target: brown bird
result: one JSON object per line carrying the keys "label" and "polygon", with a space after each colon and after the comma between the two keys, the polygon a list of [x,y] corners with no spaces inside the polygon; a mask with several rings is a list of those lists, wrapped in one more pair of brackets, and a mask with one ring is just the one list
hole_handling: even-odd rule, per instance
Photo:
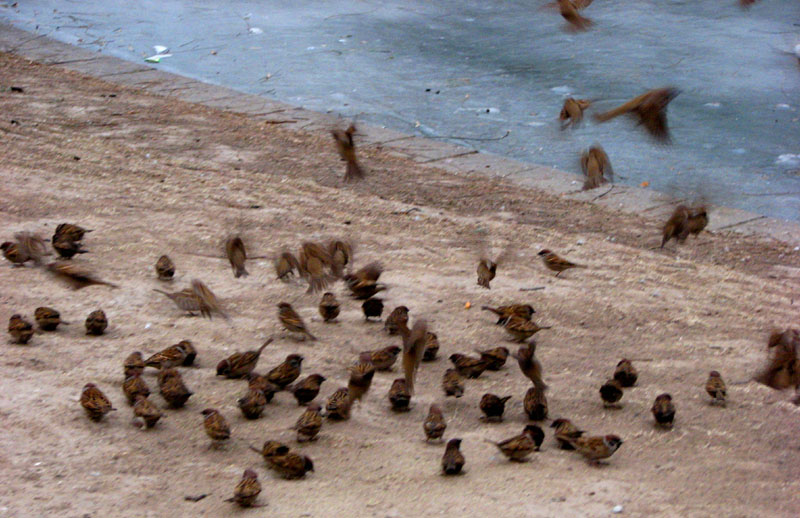
{"label": "brown bird", "polygon": [[400,328],[402,326],[406,326],[408,322],[408,317],[409,309],[405,306],[398,306],[393,310],[385,320],[384,329],[387,334],[391,336],[399,334]]}
{"label": "brown bird", "polygon": [[34,333],[32,324],[26,320],[19,314],[15,314],[10,317],[8,327],[8,331],[15,343],[23,344],[27,344]]}
{"label": "brown bird", "polygon": [[365,300],[362,304],[362,310],[365,317],[365,321],[369,321],[370,318],[380,318],[382,314],[384,306],[383,301],[377,298],[372,298]]}
{"label": "brown bird", "polygon": [[343,277],[345,267],[351,264],[353,259],[353,246],[349,241],[335,240],[328,243],[328,252],[331,258],[331,266],[332,274],[337,278]]}
{"label": "brown bird", "polygon": [[638,124],[643,125],[652,136],[659,140],[666,142],[670,141],[666,112],[667,105],[681,92],[675,88],[670,87],[666,88],[653,89],[609,111],[595,115],[595,121],[604,122],[623,114],[629,113],[638,118]]}
{"label": "brown bird", "polygon": [[364,178],[364,174],[357,161],[354,141],[352,136],[357,132],[353,123],[345,130],[336,129],[332,131],[332,135],[336,144],[337,149],[342,160],[346,162],[346,170],[344,178],[345,182],[357,181]]}
{"label": "brown bird", "polygon": [[527,425],[520,434],[500,442],[496,442],[486,439],[486,441],[497,446],[502,454],[512,461],[521,462],[526,461],[531,453],[538,450],[544,439],[544,433],[541,428],[535,425]]}
{"label": "brown bird", "polygon": [[609,159],[603,148],[598,145],[593,145],[588,151],[584,151],[581,156],[581,167],[585,178],[583,190],[587,190],[599,187],[601,185],[613,180],[613,169]]}
{"label": "brown bird", "polygon": [[197,298],[200,304],[200,311],[203,316],[211,319],[212,313],[217,313],[225,319],[229,319],[228,315],[223,310],[221,304],[215,294],[201,281],[195,278],[191,283],[191,287],[192,291]]}
{"label": "brown bird", "polygon": [[190,351],[189,348],[190,344],[187,340],[170,346],[161,351],[154,354],[144,361],[145,366],[158,369],[174,367],[184,365]]}
{"label": "brown bird", "polygon": [[708,217],[706,208],[704,206],[694,207],[688,207],[684,205],[678,205],[662,229],[662,238],[661,249],[670,240],[674,238],[680,243],[684,243],[689,234],[697,235],[708,225]]}
{"label": "brown bird", "polygon": [[308,331],[304,322],[297,312],[292,308],[291,304],[284,302],[278,303],[278,317],[280,322],[285,329],[292,333],[297,333],[309,338],[313,341],[318,339]]}
{"label": "brown bird", "polygon": [[399,354],[402,349],[397,346],[389,346],[384,348],[372,351],[367,351],[360,353],[359,360],[363,362],[368,362],[372,364],[377,371],[386,371],[391,370]]}
{"label": "brown bird", "polygon": [[8,241],[3,243],[0,247],[3,251],[4,257],[11,262],[13,266],[21,266],[28,261],[33,261],[36,266],[40,265],[42,256],[47,255],[47,251],[45,241],[35,235],[28,232],[19,232],[14,235],[15,242]]}
{"label": "brown bird", "polygon": [[446,370],[443,376],[442,386],[446,396],[452,396],[459,398],[463,396],[464,390],[464,386],[463,381],[457,370],[452,368]]}
{"label": "brown bird", "polygon": [[488,361],[482,358],[474,358],[462,354],[454,353],[449,358],[460,375],[472,379],[476,379],[487,369]]}
{"label": "brown bird", "polygon": [[105,285],[114,288],[119,287],[112,283],[107,282],[97,278],[90,272],[73,263],[62,261],[47,264],[47,269],[58,279],[68,284],[72,289],[77,290],[94,285]]}
{"label": "brown bird", "polygon": [[234,490],[234,496],[224,501],[229,502],[233,502],[244,508],[257,507],[262,507],[267,504],[255,504],[255,501],[262,490],[260,482],[258,480],[258,475],[251,468],[244,471],[241,479],[236,486]]}
{"label": "brown bird", "polygon": [[296,431],[296,438],[299,443],[311,441],[315,440],[322,426],[321,406],[315,403],[308,406],[296,423],[294,427]]}
{"label": "brown bird", "polygon": [[350,417],[350,413],[352,401],[347,387],[341,387],[328,397],[326,405],[326,414],[328,419],[341,420],[348,420]]}
{"label": "brown bird", "polygon": [[218,446],[230,438],[231,432],[230,428],[226,420],[218,410],[209,408],[204,410],[200,413],[204,416],[204,429],[209,438],[212,440],[212,446]]}
{"label": "brown bird", "polygon": [[670,394],[665,393],[657,396],[651,410],[656,422],[659,426],[672,428],[675,415],[675,408]]}
{"label": "brown bird", "polygon": [[375,371],[375,367],[370,362],[359,362],[349,368],[350,377],[348,384],[348,390],[351,401],[360,401],[370,388]]}
{"label": "brown bird", "polygon": [[295,271],[299,273],[300,267],[299,262],[295,256],[291,252],[283,251],[276,258],[274,263],[278,280],[287,281],[291,275],[294,275]]}
{"label": "brown bird", "polygon": [[604,383],[600,388],[599,392],[605,408],[618,408],[621,406],[617,403],[622,399],[623,393],[622,386],[618,380],[612,378]]}
{"label": "brown bird", "polygon": [[523,402],[524,410],[530,420],[535,421],[546,420],[548,413],[548,405],[545,392],[538,389],[534,386],[529,389],[525,394]]}
{"label": "brown bird", "polygon": [[127,378],[136,375],[141,375],[144,371],[145,365],[143,357],[141,352],[135,351],[128,356],[123,363],[124,371],[124,377]]}
{"label": "brown bird", "polygon": [[565,450],[574,450],[575,448],[572,443],[583,435],[584,431],[577,428],[569,419],[560,418],[553,421],[550,426],[555,429],[555,437],[560,449]]}
{"label": "brown bird", "polygon": [[231,379],[236,379],[246,377],[256,366],[263,350],[274,340],[271,336],[258,349],[244,352],[236,352],[220,362],[217,366],[216,371],[216,375],[221,375]]}
{"label": "brown bird", "polygon": [[406,381],[404,378],[395,379],[388,392],[388,396],[392,409],[399,412],[408,411],[411,398],[411,394],[408,389]]}
{"label": "brown bird", "polygon": [[618,381],[622,387],[629,387],[634,386],[638,378],[638,372],[634,367],[631,361],[623,358],[617,365],[614,374],[614,379]]}
{"label": "brown bird", "polygon": [[86,334],[98,336],[103,334],[108,325],[108,321],[106,315],[102,309],[97,309],[89,314],[86,319],[85,324]]}
{"label": "brown bird", "polygon": [[150,390],[145,381],[141,377],[141,375],[133,375],[126,378],[122,385],[123,391],[131,407],[135,402],[138,396],[148,397],[150,394]]}
{"label": "brown bird", "polygon": [[81,254],[88,253],[88,250],[82,248],[80,243],[71,239],[65,235],[54,235],[52,241],[53,248],[59,256],[66,259],[70,259],[77,254]]}
{"label": "brown bird", "polygon": [[60,236],[64,236],[74,241],[81,241],[86,233],[92,232],[94,230],[89,230],[81,227],[77,225],[68,223],[62,223],[57,226],[53,237]]}
{"label": "brown bird", "polygon": [[557,0],[561,16],[569,23],[572,30],[579,31],[587,30],[593,23],[591,20],[579,14],[575,4],[570,0]]}
{"label": "brown bird", "polygon": [[304,357],[298,354],[291,354],[286,356],[285,360],[280,364],[268,372],[266,376],[267,381],[283,389],[296,380],[301,373],[302,364]]}
{"label": "brown bird", "polygon": [[282,388],[269,381],[266,376],[261,375],[255,372],[250,372],[246,377],[248,381],[248,388],[251,390],[257,390],[261,392],[265,395],[268,404],[273,399],[274,394],[282,390]]}
{"label": "brown bird", "polygon": [[175,271],[175,266],[173,262],[168,255],[165,255],[160,256],[155,265],[155,270],[157,274],[157,278],[162,281],[170,281],[173,279]]}
{"label": "brown bird", "polygon": [[438,337],[435,333],[428,331],[425,336],[425,346],[422,361],[427,362],[433,361],[435,360],[439,350],[439,344]]}
{"label": "brown bird", "polygon": [[60,313],[55,309],[47,307],[39,307],[35,309],[34,318],[39,328],[44,331],[55,331],[58,325],[62,323],[67,324],[67,322],[63,322],[60,318]]}
{"label": "brown bird", "polygon": [[183,381],[182,376],[175,368],[161,369],[158,374],[158,382],[160,394],[171,408],[180,408],[184,406],[187,401],[193,394],[186,386]]}
{"label": "brown bird", "polygon": [[423,423],[423,428],[427,441],[434,440],[440,440],[444,434],[447,427],[447,425],[440,408],[433,403],[430,407],[429,412]]}
{"label": "brown bird", "polygon": [[290,480],[299,479],[304,477],[308,471],[314,471],[313,461],[308,457],[298,454],[292,451],[289,451],[283,455],[279,454],[272,457],[268,465],[272,470],[285,479]]}
{"label": "brown bird", "polygon": [[509,350],[505,347],[500,346],[491,349],[479,350],[475,349],[481,356],[481,360],[486,363],[486,370],[496,371],[500,370],[505,364],[509,354]]}
{"label": "brown bird", "polygon": [[26,261],[34,260],[21,247],[19,243],[8,241],[1,243],[0,247],[3,251],[4,256],[14,267],[23,266]]}
{"label": "brown bird", "polygon": [[726,403],[726,386],[719,372],[715,371],[711,371],[705,385],[705,390],[712,398],[712,404],[716,404],[724,407]]}
{"label": "brown bird", "polygon": [[448,441],[445,452],[442,459],[442,470],[445,475],[457,475],[462,473],[462,469],[465,463],[464,455],[460,452],[460,447],[462,440],[459,438],[455,438]]}
{"label": "brown bird", "polygon": [[531,380],[534,385],[539,391],[543,392],[547,390],[547,386],[542,379],[542,368],[540,363],[535,356],[536,343],[532,341],[526,346],[521,346],[516,354],[511,354],[518,362],[520,369],[525,376]]}
{"label": "brown bird", "polygon": [[548,249],[544,249],[537,254],[541,256],[544,264],[549,270],[557,272],[555,277],[558,277],[562,272],[572,268],[586,268],[586,266],[573,263],[560,257]]}
{"label": "brown bird", "polygon": [[696,236],[704,230],[708,224],[709,220],[706,207],[704,206],[690,208],[688,216],[687,229],[689,233]]}
{"label": "brown bird", "polygon": [[526,320],[520,317],[513,316],[508,319],[504,325],[505,331],[512,337],[514,342],[523,342],[538,332],[543,329],[550,329],[550,326],[540,326],[531,320]]}
{"label": "brown bird", "polygon": [[237,400],[237,404],[245,418],[250,420],[254,420],[260,417],[268,403],[267,399],[263,391],[251,389],[248,389],[248,392],[242,397]]}
{"label": "brown bird", "polygon": [[302,244],[299,256],[299,271],[307,281],[309,285],[307,293],[317,292],[321,291],[329,285],[336,278],[332,275],[328,275],[324,269],[332,267],[332,259],[326,249],[318,243],[306,242]]}
{"label": "brown bird", "polygon": [[425,320],[420,319],[415,322],[413,328],[409,331],[405,324],[401,328],[400,332],[403,337],[403,357],[402,361],[404,376],[409,393],[414,395],[414,382],[417,371],[421,362],[425,347],[427,328],[427,324]]}
{"label": "brown bird", "polygon": [[559,119],[561,122],[561,130],[565,129],[570,126],[577,127],[581,122],[583,118],[583,112],[593,103],[587,99],[575,99],[569,96],[564,102],[562,109],[559,115]]}
{"label": "brown bird", "polygon": [[166,296],[180,309],[187,312],[191,316],[195,316],[196,313],[203,311],[202,303],[191,288],[187,288],[181,291],[172,293],[157,289],[153,289],[153,290]]}
{"label": "brown bird", "polygon": [[90,419],[94,421],[99,421],[108,413],[115,410],[110,401],[100,389],[94,383],[87,383],[84,387],[81,394],[80,401],[81,405]]}
{"label": "brown bird", "polygon": [[501,422],[506,402],[513,396],[500,397],[494,394],[486,393],[482,397],[479,403],[479,409],[483,412],[485,421],[490,422]]}
{"label": "brown bird", "polygon": [[226,239],[225,246],[226,255],[232,267],[235,278],[245,277],[249,275],[249,274],[245,268],[245,262],[247,258],[246,249],[243,241],[240,236],[236,235]]}
{"label": "brown bird", "polygon": [[326,379],[325,377],[319,374],[312,374],[293,385],[287,386],[287,390],[291,392],[297,401],[298,405],[305,405],[311,402],[319,393],[322,384]]}
{"label": "brown bird", "polygon": [[798,359],[798,349],[800,349],[800,331],[791,328],[781,332],[774,332],[770,337],[768,343],[769,358],[766,367],[756,375],[755,380],[778,390],[783,390],[791,387],[800,388],[800,359]]}
{"label": "brown bird", "polygon": [[133,407],[134,418],[133,423],[135,427],[149,429],[155,426],[162,416],[162,412],[145,396],[140,395],[136,397]]}
{"label": "brown bird", "polygon": [[610,434],[605,436],[591,436],[589,437],[583,436],[570,440],[570,443],[576,451],[582,455],[586,460],[593,464],[598,465],[602,459],[609,458],[623,443],[622,439],[615,435]]}
{"label": "brown bird", "polygon": [[527,304],[512,304],[510,305],[502,306],[495,308],[488,306],[482,306],[481,309],[489,311],[495,314],[499,317],[495,325],[503,325],[512,317],[518,317],[527,320],[531,320],[532,316],[535,312],[534,308]]}
{"label": "brown bird", "polygon": [[333,293],[329,292],[326,292],[321,299],[319,306],[319,312],[325,323],[330,322],[336,319],[340,312],[340,304]]}
{"label": "brown bird", "polygon": [[379,292],[388,288],[377,282],[383,271],[382,263],[376,262],[372,262],[353,273],[344,275],[343,279],[348,288],[351,292],[352,297],[359,300],[365,300],[370,298]]}
{"label": "brown bird", "polygon": [[477,268],[477,284],[483,288],[490,289],[490,282],[495,278],[498,265],[497,263],[486,258],[480,258]]}
{"label": "brown bird", "polygon": [[266,440],[260,450],[250,445],[250,449],[261,455],[269,468],[273,468],[273,462],[275,458],[288,454],[290,450],[289,446],[273,440]]}

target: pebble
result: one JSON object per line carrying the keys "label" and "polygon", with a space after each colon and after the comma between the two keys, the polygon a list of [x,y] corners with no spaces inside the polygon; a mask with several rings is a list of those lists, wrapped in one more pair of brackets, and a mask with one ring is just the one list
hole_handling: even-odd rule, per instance
{"label": "pebble", "polygon": [[623,506],[619,505],[618,505],[614,507],[611,512],[615,514],[617,514],[622,513],[623,509]]}

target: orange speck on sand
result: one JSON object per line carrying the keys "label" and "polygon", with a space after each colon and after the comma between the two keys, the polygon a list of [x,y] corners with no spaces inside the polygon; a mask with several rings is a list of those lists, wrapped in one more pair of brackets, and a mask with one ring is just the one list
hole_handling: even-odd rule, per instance
{"label": "orange speck on sand", "polygon": [[642,187],[648,187],[649,185],[649,181],[644,181],[639,185]]}

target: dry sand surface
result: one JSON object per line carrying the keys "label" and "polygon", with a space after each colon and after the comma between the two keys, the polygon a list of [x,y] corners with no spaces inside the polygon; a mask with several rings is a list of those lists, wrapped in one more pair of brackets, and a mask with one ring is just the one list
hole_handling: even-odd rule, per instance
{"label": "dry sand surface", "polygon": [[[0,186],[4,240],[23,229],[50,235],[57,224],[68,220],[95,230],[83,240],[91,253],[75,259],[121,287],[91,287],[75,292],[53,281],[44,270],[0,264],[2,323],[17,311],[31,319],[36,306],[55,306],[71,324],[54,333],[36,334],[27,346],[3,346],[0,411],[0,516],[134,516],[415,517],[420,516],[597,517],[623,505],[622,516],[707,517],[795,517],[800,515],[800,409],[789,402],[791,396],[748,381],[762,363],[769,330],[798,324],[799,253],[781,243],[720,232],[657,251],[659,223],[519,187],[505,180],[457,176],[395,157],[376,146],[360,150],[369,178],[356,186],[341,185],[343,169],[328,134],[310,134],[118,86],[0,53]],[[284,246],[296,249],[304,239],[349,237],[357,243],[356,264],[380,259],[386,266],[386,306],[408,305],[412,320],[424,316],[443,344],[439,360],[422,365],[411,412],[397,415],[388,409],[387,390],[399,372],[377,374],[369,394],[347,423],[325,423],[318,441],[298,448],[314,460],[316,471],[300,482],[276,479],[249,448],[271,437],[294,444],[291,426],[302,411],[288,393],[279,393],[260,420],[245,422],[235,404],[246,383],[216,378],[214,365],[233,351],[252,349],[273,333],[277,340],[264,351],[258,369],[263,372],[294,351],[305,355],[304,372],[327,375],[321,398],[347,382],[346,368],[359,351],[399,343],[377,324],[365,324],[358,303],[347,298],[341,283],[333,286],[344,306],[338,323],[324,325],[317,314],[318,295],[307,295],[303,284],[277,282],[269,257]],[[553,326],[537,335],[553,417],[566,416],[593,434],[617,433],[626,441],[605,467],[594,467],[555,447],[549,426],[543,450],[525,464],[508,463],[484,439],[508,438],[523,428],[522,397],[529,384],[512,361],[502,370],[468,381],[464,398],[445,400],[439,384],[451,353],[498,345],[513,346],[480,305],[530,301],[539,323]],[[131,413],[121,392],[122,360],[134,349],[149,354],[187,337],[199,348],[198,368],[182,368],[187,384],[195,393],[184,410],[169,410],[154,430],[143,432],[130,425]],[[186,317],[152,288],[162,288],[152,267],[161,253],[171,254],[179,269],[170,288],[183,289],[193,277],[202,278],[224,302],[232,322]],[[446,438],[462,437],[467,474],[450,479],[438,475],[443,446],[423,442],[421,422],[431,402],[442,404],[448,423]],[[604,410],[597,391],[621,357],[639,359],[640,383],[625,393],[621,410]],[[512,245],[517,257],[501,267],[490,291],[475,285],[476,249],[466,245],[479,233],[488,236],[496,253]],[[262,508],[243,512],[224,502],[247,467],[256,469],[263,484]],[[294,341],[279,328],[275,305],[283,300],[293,303],[320,339],[316,344]],[[241,232],[250,248],[249,277],[236,280],[222,254],[219,240],[233,229]],[[101,386],[118,410],[99,423],[89,422],[78,403],[81,386],[90,381]],[[210,450],[200,410],[218,407],[231,423],[234,437],[224,449]],[[677,405],[677,423],[672,431],[654,430],[649,409],[656,394],[670,391]],[[503,424],[480,423],[477,402],[484,392],[513,395]],[[589,267],[554,278],[535,256],[545,246]],[[719,370],[730,385],[728,408],[711,407],[702,386],[710,369]],[[107,335],[85,337],[82,320],[95,308],[103,308],[111,321]],[[183,497],[204,493],[209,497],[193,504]],[[8,92],[9,84],[24,87],[24,93]],[[155,393],[155,375],[144,375]]]}

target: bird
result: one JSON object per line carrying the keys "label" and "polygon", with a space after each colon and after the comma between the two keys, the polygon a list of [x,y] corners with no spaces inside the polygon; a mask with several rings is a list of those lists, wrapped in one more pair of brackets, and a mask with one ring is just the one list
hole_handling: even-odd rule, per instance
{"label": "bird", "polygon": [[225,247],[226,255],[232,267],[235,278],[245,277],[249,275],[245,267],[245,262],[247,258],[246,249],[243,241],[239,234],[228,238],[225,242]]}
{"label": "bird", "polygon": [[561,122],[561,130],[565,129],[570,126],[577,127],[581,122],[583,118],[583,112],[593,103],[587,99],[577,99],[569,97],[564,100],[563,106],[559,114],[559,119]]}
{"label": "bird", "polygon": [[153,289],[153,290],[166,296],[180,309],[187,312],[190,316],[194,316],[197,312],[201,312],[202,308],[202,303],[191,288],[187,288],[181,291],[172,293],[157,289]]}
{"label": "bird", "polygon": [[500,397],[494,394],[486,393],[481,398],[479,404],[479,409],[484,413],[483,420],[489,422],[501,422],[506,402],[513,396],[508,396]]}
{"label": "bird", "polygon": [[608,458],[616,452],[623,443],[622,439],[616,435],[611,434],[603,436],[581,436],[575,439],[570,439],[570,443],[576,451],[582,455],[589,462],[596,465],[600,464],[601,460]]}
{"label": "bird", "polygon": [[4,257],[11,262],[13,266],[22,266],[26,261],[31,261],[37,266],[41,264],[42,256],[47,255],[47,251],[45,241],[38,236],[29,232],[19,232],[14,235],[14,241],[8,241],[3,243],[0,247],[3,251]]}
{"label": "bird", "polygon": [[318,339],[307,330],[306,326],[302,319],[289,303],[285,302],[278,303],[278,319],[284,328],[291,333],[298,333],[314,341]]}
{"label": "bird", "polygon": [[90,420],[95,421],[99,421],[107,414],[112,411],[116,410],[110,401],[102,391],[93,383],[87,383],[82,390],[80,398],[80,403]]}
{"label": "bird", "polygon": [[60,236],[64,236],[74,241],[81,241],[86,233],[92,232],[93,230],[86,229],[77,225],[68,223],[61,223],[56,228],[53,237]]}
{"label": "bird", "polygon": [[523,342],[538,332],[543,329],[550,329],[550,326],[540,326],[531,320],[526,320],[520,317],[512,316],[505,322],[504,327],[505,331],[510,335],[515,342]]}
{"label": "bird", "polygon": [[251,469],[244,470],[241,480],[237,484],[234,490],[234,496],[224,501],[235,503],[241,507],[245,508],[256,507],[262,507],[267,504],[254,504],[262,490],[257,473]]}
{"label": "bird", "polygon": [[32,324],[26,320],[19,314],[15,314],[10,317],[8,327],[8,331],[15,343],[22,344],[27,344],[33,335],[34,333]]}
{"label": "bird", "polygon": [[188,400],[193,394],[186,386],[183,381],[182,376],[175,368],[161,369],[158,374],[158,382],[160,395],[168,404],[172,408],[182,408]]}
{"label": "bird", "polygon": [[65,259],[70,259],[78,254],[88,253],[88,250],[82,248],[80,243],[71,239],[66,235],[54,235],[52,239],[52,246],[59,256]]}
{"label": "bird", "polygon": [[611,110],[603,113],[595,114],[594,118],[599,122],[604,122],[623,114],[629,113],[638,118],[638,125],[643,125],[650,134],[658,140],[668,143],[670,138],[667,122],[666,109],[669,104],[681,91],[673,87],[667,87],[650,90]]}
{"label": "bird", "polygon": [[533,421],[541,421],[546,419],[548,414],[548,405],[545,392],[538,389],[534,386],[527,391],[524,397],[523,404],[524,410],[529,419]]}
{"label": "bird", "polygon": [[298,259],[299,265],[299,272],[307,281],[309,285],[307,293],[317,292],[321,291],[328,286],[335,277],[326,273],[325,268],[332,268],[332,259],[326,249],[321,244],[310,242],[306,242],[302,244]]}
{"label": "bird", "polygon": [[290,453],[290,449],[289,446],[274,440],[266,440],[260,450],[250,445],[250,449],[255,452],[260,454],[269,468],[273,468],[273,463],[276,458]]}
{"label": "bird", "polygon": [[712,399],[712,404],[723,406],[726,404],[726,395],[727,395],[725,382],[718,371],[711,371],[705,385],[705,389]]}
{"label": "bird", "polygon": [[477,284],[483,288],[490,289],[490,282],[495,278],[498,265],[498,263],[486,258],[481,258],[478,263],[477,270]]}
{"label": "bird", "polygon": [[464,390],[464,385],[460,375],[456,369],[451,368],[446,370],[443,376],[442,382],[442,386],[446,396],[452,396],[459,398],[463,396]]}
{"label": "bird", "polygon": [[487,442],[495,445],[505,457],[512,461],[519,462],[523,462],[527,460],[531,453],[538,451],[545,437],[543,430],[539,427],[535,425],[527,425],[520,434],[502,441],[496,442],[486,439]]}
{"label": "bird", "polygon": [[193,279],[191,282],[191,290],[200,302],[200,311],[203,316],[211,319],[212,313],[217,313],[225,319],[229,319],[228,315],[223,310],[221,304],[216,296],[203,282],[198,279]]}
{"label": "bird", "polygon": [[442,458],[442,470],[444,475],[457,475],[462,473],[462,470],[465,463],[465,458],[460,449],[462,439],[458,438],[454,438],[447,442],[445,451]]}
{"label": "bird", "polygon": [[439,347],[438,337],[435,333],[428,331],[425,336],[425,346],[423,354],[422,361],[427,362],[434,361],[438,353]]}
{"label": "bird", "polygon": [[328,419],[339,420],[348,420],[350,417],[350,413],[352,401],[347,387],[340,387],[333,393],[329,397],[326,403],[326,416]]}
{"label": "bird", "polygon": [[86,334],[98,336],[103,334],[107,328],[108,324],[107,316],[102,309],[98,309],[92,312],[86,317],[85,324]]}
{"label": "bird", "polygon": [[157,276],[158,280],[165,281],[170,281],[173,279],[175,271],[175,266],[171,258],[167,255],[161,255],[158,259],[155,265],[155,269]]}
{"label": "bird", "polygon": [[426,341],[427,325],[426,321],[422,319],[415,320],[413,328],[409,331],[405,324],[401,328],[400,332],[403,337],[403,350],[402,365],[407,387],[410,394],[414,395],[414,385],[415,377],[423,356]]}
{"label": "bird", "polygon": [[268,404],[273,398],[274,394],[282,390],[282,388],[269,381],[266,376],[261,375],[252,371],[245,377],[248,381],[248,389],[260,391],[265,395]]}
{"label": "bird", "polygon": [[574,450],[573,442],[584,434],[584,431],[577,428],[569,419],[564,418],[555,419],[551,424],[551,428],[555,428],[555,438],[561,450]]}
{"label": "bird", "polygon": [[638,372],[635,368],[630,360],[626,359],[622,359],[616,366],[613,378],[619,382],[622,387],[632,387],[636,382],[638,378]]}
{"label": "bird", "polygon": [[92,273],[73,263],[62,261],[57,261],[47,265],[47,270],[51,273],[58,279],[68,284],[72,289],[77,290],[94,285],[105,285],[116,289],[118,286],[112,283],[104,281],[95,277]]}
{"label": "bird", "polygon": [[360,180],[364,178],[364,173],[357,161],[355,147],[353,136],[356,132],[355,124],[350,124],[346,130],[335,129],[331,132],[341,159],[346,162],[346,169],[344,179],[345,182],[351,182]]}
{"label": "bird", "polygon": [[390,387],[388,394],[388,398],[390,402],[392,410],[400,412],[409,410],[409,406],[411,398],[411,393],[409,392],[405,378],[396,378]]}
{"label": "bird", "polygon": [[380,318],[382,314],[384,306],[383,301],[377,298],[369,298],[362,303],[362,310],[365,317],[365,321],[369,321],[370,318]]}
{"label": "bird", "polygon": [[349,241],[337,240],[333,240],[328,243],[328,252],[331,258],[331,270],[333,275],[337,278],[343,277],[344,273],[344,268],[352,263],[353,257],[353,245]]}
{"label": "bird", "polygon": [[347,287],[350,291],[352,297],[358,300],[364,300],[369,299],[379,292],[387,289],[385,285],[378,283],[378,280],[383,272],[383,266],[378,262],[372,262],[354,272],[344,275],[343,278]]}
{"label": "bird", "polygon": [[537,254],[541,257],[544,264],[549,270],[557,272],[555,277],[557,277],[563,272],[572,268],[588,268],[584,265],[576,264],[560,257],[548,249],[543,249]]}
{"label": "bird", "polygon": [[521,371],[530,380],[539,391],[543,392],[547,390],[547,386],[542,379],[542,367],[535,355],[536,343],[532,341],[525,346],[521,346],[516,353],[512,355],[518,362]]}
{"label": "bird", "polygon": [[190,351],[187,346],[191,344],[187,341],[183,341],[179,343],[172,345],[152,355],[144,361],[144,366],[151,367],[158,369],[175,367],[184,365]]}
{"label": "bird", "polygon": [[333,293],[329,292],[325,292],[319,304],[319,313],[322,317],[324,322],[328,323],[336,319],[340,313],[340,304]]}
{"label": "bird", "polygon": [[581,156],[581,167],[585,178],[583,186],[583,190],[587,190],[599,187],[601,185],[613,180],[613,169],[607,154],[600,145],[594,144],[588,151],[584,151]]}
{"label": "bird", "polygon": [[707,210],[706,206],[700,206],[696,207],[692,207],[689,211],[689,215],[687,225],[688,233],[697,236],[705,229],[709,222]]}
{"label": "bird", "polygon": [[782,390],[793,387],[797,390],[800,385],[800,359],[798,359],[798,349],[800,349],[800,330],[789,328],[782,332],[777,331],[772,333],[768,341],[768,352],[769,356],[767,365],[755,376],[755,380],[777,390]]}
{"label": "bird", "polygon": [[368,362],[360,361],[348,368],[350,375],[348,383],[348,391],[351,401],[360,401],[369,389],[373,380],[375,369],[374,365]]}
{"label": "bird", "polygon": [[489,362],[482,358],[475,358],[454,352],[449,358],[460,375],[472,379],[478,378],[487,368]]}
{"label": "bird", "polygon": [[397,346],[389,346],[384,348],[371,351],[365,351],[359,354],[359,360],[362,361],[371,363],[377,371],[386,371],[391,370],[398,356],[402,349]]}
{"label": "bird", "polygon": [[60,323],[67,324],[67,322],[63,322],[60,318],[60,313],[55,309],[48,307],[39,307],[35,309],[34,316],[36,322],[39,328],[44,331],[55,331]]}
{"label": "bird", "polygon": [[325,377],[319,374],[312,374],[293,385],[287,386],[287,390],[293,394],[299,406],[300,405],[305,405],[311,402],[319,393],[322,384],[326,379]]}
{"label": "bird", "polygon": [[429,412],[423,423],[423,429],[427,441],[436,440],[440,440],[446,431],[447,425],[442,412],[439,406],[432,404],[429,409]]}
{"label": "bird", "polygon": [[533,307],[527,304],[510,304],[512,305],[501,306],[494,308],[487,306],[482,306],[481,309],[492,312],[499,317],[495,325],[503,325],[512,317],[518,317],[527,320],[531,320],[532,315],[536,313]]}
{"label": "bird", "polygon": [[145,365],[142,353],[140,351],[136,351],[127,356],[123,363],[124,373],[124,377],[127,378],[134,375],[141,375],[144,371]]}
{"label": "bird", "polygon": [[604,407],[609,408],[619,408],[618,402],[622,399],[623,393],[622,385],[617,380],[612,378],[604,383],[601,387],[599,391],[601,398],[603,401]]}
{"label": "bird", "polygon": [[509,355],[509,351],[507,347],[500,346],[494,348],[482,350],[475,349],[481,355],[481,359],[486,365],[486,370],[497,371],[504,366]]}
{"label": "bird", "polygon": [[384,330],[388,335],[393,336],[399,334],[401,324],[402,325],[407,325],[409,309],[405,306],[397,306],[388,316],[385,321]]}
{"label": "bird", "polygon": [[138,395],[134,403],[133,408],[134,417],[133,422],[134,426],[141,428],[143,427],[147,429],[153,428],[163,415],[160,409],[146,397],[142,395]]}
{"label": "bird", "polygon": [[214,447],[218,446],[229,439],[231,435],[231,430],[225,418],[217,409],[207,408],[200,413],[205,417],[203,423],[205,432],[211,440]]}
{"label": "bird", "polygon": [[270,383],[275,385],[281,389],[284,389],[298,378],[301,373],[302,364],[304,357],[298,354],[291,354],[286,356],[285,360],[280,364],[269,371],[266,376],[266,380]]}
{"label": "bird", "polygon": [[138,396],[148,397],[150,394],[150,390],[146,382],[142,378],[140,374],[134,374],[125,379],[122,386],[124,393],[128,401],[129,405],[133,406]]}
{"label": "bird", "polygon": [[579,14],[575,4],[570,0],[557,0],[561,16],[569,23],[572,29],[578,31],[587,30],[593,23],[591,20]]}
{"label": "bird", "polygon": [[265,393],[259,390],[248,388],[247,394],[237,400],[237,405],[246,419],[253,420],[258,419],[262,414],[268,403]]}
{"label": "bird", "polygon": [[674,239],[680,243],[684,243],[686,239],[690,234],[697,235],[704,230],[708,223],[708,216],[706,206],[689,207],[685,205],[678,205],[674,210],[662,229],[662,238],[661,249],[669,240]]}
{"label": "bird", "polygon": [[675,407],[672,401],[672,395],[665,393],[656,397],[651,410],[657,425],[670,428],[673,426],[675,414]]}
{"label": "bird", "polygon": [[286,281],[296,272],[299,272],[300,267],[299,262],[295,256],[290,251],[284,251],[277,255],[274,262],[277,277],[279,280]]}
{"label": "bird", "polygon": [[236,352],[217,364],[216,371],[217,376],[222,375],[229,379],[236,379],[246,377],[256,366],[262,352],[274,339],[269,338],[257,349],[244,352]]}
{"label": "bird", "polygon": [[0,249],[2,249],[4,257],[15,267],[23,266],[25,262],[34,260],[23,248],[19,243],[7,241],[0,244]]}
{"label": "bird", "polygon": [[293,480],[303,478],[308,471],[314,471],[314,466],[312,460],[307,456],[301,455],[290,450],[284,454],[280,454],[284,451],[279,449],[279,453],[273,456],[267,465],[280,476],[288,480]]}
{"label": "bird", "polygon": [[296,439],[299,443],[311,441],[315,440],[323,424],[321,413],[321,406],[315,403],[308,406],[295,424],[294,429],[296,432]]}

